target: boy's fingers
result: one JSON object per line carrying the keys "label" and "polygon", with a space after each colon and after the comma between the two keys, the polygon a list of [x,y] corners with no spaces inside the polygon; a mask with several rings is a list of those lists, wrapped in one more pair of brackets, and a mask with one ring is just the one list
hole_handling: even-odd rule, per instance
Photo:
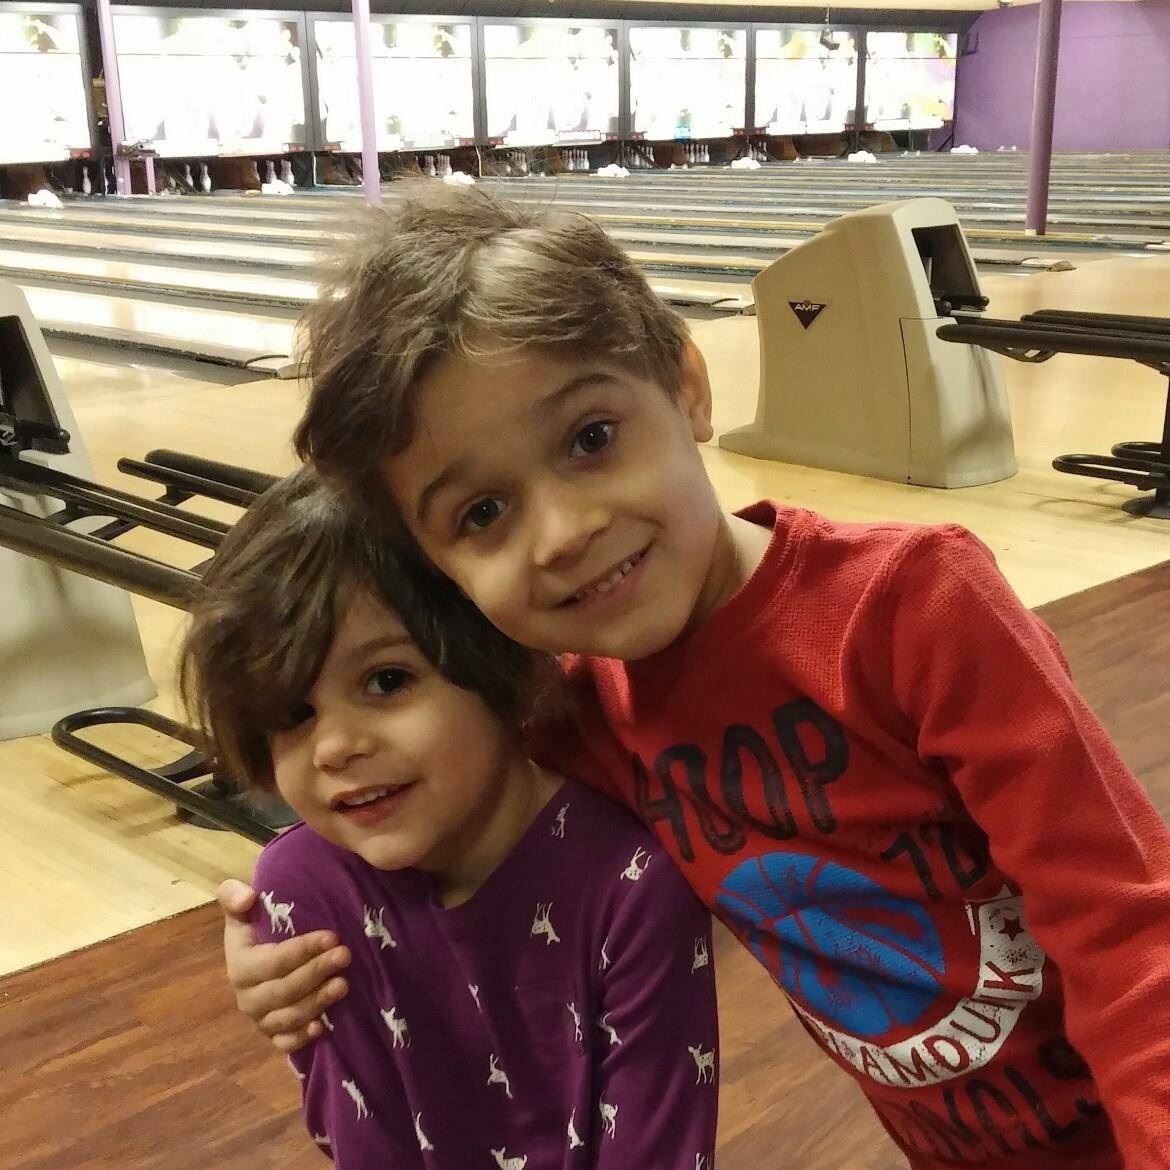
{"label": "boy's fingers", "polygon": [[312,1033],[307,1028],[297,1032],[280,1034],[272,1037],[272,1042],[278,1051],[286,1055],[291,1055],[315,1040],[320,1032]]}
{"label": "boy's fingers", "polygon": [[234,879],[227,879],[218,886],[216,892],[216,898],[225,914],[239,917],[247,914],[254,904],[256,896],[254,890],[244,882]]}
{"label": "boy's fingers", "polygon": [[[287,939],[278,943],[256,944],[251,924],[230,918],[225,921],[224,942],[225,960],[229,981],[237,993],[264,984],[282,980],[302,968],[310,968],[303,978],[319,983],[348,963],[348,950],[342,958],[338,953],[337,936],[329,931],[320,931]],[[314,984],[310,984],[300,993],[285,1000],[288,1004],[301,998]],[[331,953],[332,957],[321,963]]]}
{"label": "boy's fingers", "polygon": [[[257,1022],[274,1012],[298,1008],[313,997],[321,995],[327,982],[344,970],[351,958],[346,947],[334,947],[324,953],[313,955],[298,964],[281,956],[260,956],[250,961],[251,968],[263,968],[262,978],[243,981],[232,979],[237,994],[237,1007]],[[332,986],[326,1001],[315,1011],[298,1018],[290,1027],[294,1028],[305,1023],[331,1002],[336,1002],[338,987]],[[280,959],[281,974],[274,974],[276,958]],[[270,1034],[288,1029],[272,1028]]]}
{"label": "boy's fingers", "polygon": [[[247,1014],[257,1021],[258,1027],[275,1041],[282,1036],[308,1031],[310,1039],[319,1035],[323,1027],[319,1018],[324,1011],[348,994],[348,983],[342,978],[330,978],[322,986],[314,986],[310,992],[292,1003],[282,996],[278,1006],[264,1013],[246,1009]],[[266,988],[256,988],[250,994],[258,996]]]}

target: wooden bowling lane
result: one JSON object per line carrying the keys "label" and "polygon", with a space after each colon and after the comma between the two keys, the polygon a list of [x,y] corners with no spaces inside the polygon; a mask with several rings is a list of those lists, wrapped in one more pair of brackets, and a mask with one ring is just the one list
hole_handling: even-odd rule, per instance
{"label": "wooden bowling lane", "polygon": [[[907,183],[883,191],[863,182],[849,194],[826,195],[800,185],[782,189],[757,176],[733,187],[710,174],[690,173],[676,178],[670,173],[631,176],[628,180],[602,179],[595,176],[564,176],[558,180],[492,180],[504,194],[521,201],[556,202],[577,207],[601,218],[647,204],[658,206],[669,199],[673,221],[708,217],[744,219],[749,227],[815,230],[828,220],[855,208],[908,195]],[[313,237],[298,234],[311,224],[323,230],[326,239],[337,231],[336,218],[354,197],[344,190],[331,199],[317,196],[267,197],[202,197],[158,199],[71,201],[65,211],[75,210],[85,221],[116,231],[145,226],[142,216],[157,216],[174,234],[198,233],[198,222],[227,226],[237,239],[264,239],[263,228],[279,225],[293,233],[287,238],[313,243]],[[1127,205],[1129,210],[1090,209],[1065,213],[1056,197],[1052,200],[1051,223],[1064,226],[1059,235],[1138,235],[1170,231],[1170,219],[1148,202]],[[964,225],[1009,239],[1021,235],[1024,207],[1023,194],[998,204],[952,199]],[[57,218],[66,212],[10,208],[0,211],[0,221],[18,214]],[[936,194],[934,187],[910,187],[910,193]],[[394,185],[385,188],[392,198]]]}
{"label": "wooden bowling lane", "polygon": [[[220,917],[215,907],[202,907],[0,981],[0,1050],[5,1053],[6,1123],[0,1132],[0,1163],[15,1170],[58,1170],[63,1166],[140,1170],[302,1170],[322,1164],[298,1117],[299,1091],[285,1063],[235,1010],[222,970]],[[718,1170],[797,1166],[802,1170],[896,1170],[904,1164],[849,1077],[830,1062],[805,1033],[762,967],[720,927],[715,952],[721,1023],[721,1071]],[[1164,615],[1170,584],[1169,562],[1042,607],[1040,614],[1061,638],[1080,687],[1164,816],[1170,815],[1170,634]]]}
{"label": "wooden bowling lane", "polygon": [[[149,216],[134,216],[147,230],[134,233],[96,230],[94,212],[77,216],[85,226],[77,231],[42,224],[6,223],[0,211],[0,270],[45,304],[47,292],[57,293],[46,320],[53,332],[132,343],[131,322],[142,323],[141,343],[152,348],[246,365],[256,361],[251,347],[225,341],[215,319],[199,324],[200,307],[189,305],[166,314],[133,300],[145,294],[250,306],[254,310],[243,319],[249,336],[267,336],[274,328],[280,340],[264,344],[265,354],[289,353],[286,327],[282,321],[267,321],[269,311],[305,307],[315,296],[315,285],[306,276],[321,253],[312,249],[249,244],[220,239],[216,223],[190,224],[200,243],[151,233],[160,227]],[[666,251],[630,255],[654,270],[648,277],[654,290],[671,303],[743,311],[753,303],[747,282],[775,253],[754,258],[711,249],[703,259]],[[94,306],[94,299],[106,291],[118,301],[104,316]],[[31,238],[39,248],[3,248],[10,229],[15,240]],[[271,226],[259,229],[264,239],[288,239],[287,228]],[[304,230],[296,235],[327,245],[328,232]],[[58,253],[47,251],[59,230],[62,250]],[[47,281],[72,282],[67,287],[43,288]],[[239,270],[244,266],[269,269],[267,274]],[[74,292],[89,299],[69,300]],[[267,327],[252,333],[260,321]]]}
{"label": "wooden bowling lane", "polygon": [[[660,206],[664,196],[670,197],[672,214],[688,217],[717,213],[736,215],[753,221],[800,218],[820,223],[854,209],[883,201],[883,196],[862,185],[853,196],[825,197],[800,189],[773,191],[755,180],[738,190],[716,190],[697,175],[672,190],[664,185],[671,180],[638,176],[623,180],[599,180],[591,176],[566,176],[555,182],[507,180],[506,195],[521,201],[568,202],[587,212],[611,212],[645,204],[648,192],[641,188],[652,184],[655,203]],[[1137,233],[1170,231],[1170,207],[1160,211],[1139,205],[1125,211],[1091,208],[1063,211],[1054,203],[1049,222],[1070,229]],[[1023,199],[982,211],[979,204],[964,200],[953,200],[963,224],[1019,233],[1025,216]],[[265,221],[289,222],[290,205],[253,206],[254,200],[241,198],[246,205],[226,212],[234,233],[242,238]],[[154,211],[175,222],[175,232],[192,230],[188,221],[214,218],[202,199],[155,201]],[[108,213],[135,225],[141,209],[113,211]],[[890,198],[903,198],[911,194],[933,194],[931,187],[908,191],[904,185],[900,191],[888,193]]]}
{"label": "wooden bowling lane", "polygon": [[60,210],[0,207],[0,224],[17,223],[57,224],[74,229],[94,228],[109,232],[148,230],[162,234],[200,238],[210,235],[232,239],[265,243],[284,241],[318,244],[331,238],[336,234],[327,230],[297,227],[289,225],[265,225],[259,220],[255,226],[246,222],[236,222],[232,216],[219,216],[206,221],[193,217],[186,219],[174,216],[161,209],[155,211],[150,204],[137,205],[133,213],[119,214],[97,205],[75,201]]}
{"label": "wooden bowling lane", "polygon": [[220,301],[256,302],[266,306],[302,308],[316,298],[316,283],[287,276],[277,277],[249,271],[171,266],[123,261],[76,254],[55,254],[0,246],[0,275],[18,283],[35,282],[44,277],[63,278],[77,284],[95,287],[117,287],[133,292],[160,292]]}
{"label": "wooden bowling lane", "polygon": [[[99,294],[104,291],[120,298],[148,295],[205,300],[215,304],[251,306],[255,318],[273,309],[304,309],[317,295],[313,281],[216,265],[201,268],[118,260],[74,253],[55,254],[0,247],[0,273],[30,292],[48,287]],[[655,251],[629,249],[629,256],[645,269],[652,287],[667,302],[704,306],[725,311],[742,312],[753,304],[749,281],[777,254],[743,255],[714,248],[708,253],[672,253],[664,247]],[[187,306],[178,319],[181,329],[173,337],[165,333],[170,324],[157,320],[148,341],[153,348],[167,348],[186,356],[202,354],[223,361],[224,350],[218,332],[208,331],[197,325],[198,306]],[[1006,250],[997,257],[985,254],[983,262],[1017,266],[1027,259]],[[96,336],[93,314],[72,323],[71,334]],[[61,333],[70,301],[63,301],[53,310],[52,329]],[[1032,263],[1052,269],[1068,263],[1052,257],[1036,257]],[[254,357],[232,356],[232,364],[250,364]],[[202,338],[212,338],[214,348],[208,349]],[[703,274],[734,279],[702,279]],[[679,281],[674,273],[694,274]],[[64,287],[46,281],[69,282]]]}
{"label": "wooden bowling lane", "polygon": [[[596,216],[636,261],[656,272],[667,271],[672,275],[671,289],[682,288],[687,276],[732,275],[747,280],[773,259],[819,231],[823,222],[784,222],[753,225],[751,221],[724,219],[675,221],[669,216],[646,217],[652,226],[638,226],[644,216],[603,214]],[[111,250],[132,250],[145,255],[151,234],[158,238],[160,255],[192,255],[199,245],[170,240],[171,210],[179,201],[171,200],[164,203],[140,204],[132,217],[115,211],[116,204],[93,209],[85,208],[79,220],[85,230],[70,234],[70,246],[96,246],[84,236],[104,226],[103,238]],[[218,242],[220,224],[231,218],[231,202],[210,220],[179,220],[181,235],[218,240],[208,262],[265,263],[265,254],[234,239]],[[1083,247],[1039,245],[1031,238],[1024,249],[978,248],[971,253],[977,264],[995,265],[1036,263],[1046,251],[1084,253]],[[247,232],[249,240],[270,240],[274,250],[290,237],[287,208],[273,210],[274,220],[253,217]],[[332,231],[303,226],[294,233],[296,241],[326,249],[333,237]],[[295,263],[312,263],[320,253],[307,250],[299,254],[287,246],[281,258]],[[132,222],[143,229],[120,243],[121,227]],[[303,214],[302,225],[320,221],[310,205]],[[0,210],[0,241],[7,236],[10,222]],[[31,228],[17,223],[25,231],[49,232],[46,227]],[[336,210],[321,214],[321,219],[336,220]],[[771,234],[771,227],[787,229],[793,234]],[[687,251],[671,253],[672,245]],[[267,262],[278,259],[274,251]]]}
{"label": "wooden bowling lane", "polygon": [[[210,250],[202,239],[177,239],[146,232],[141,233],[123,232],[103,233],[90,230],[74,230],[59,226],[4,222],[0,226],[0,242],[42,250],[64,250],[108,255],[123,253],[149,259],[164,257],[180,260],[208,260]],[[216,249],[215,259],[228,259],[232,264],[271,267],[295,267],[314,260],[318,254],[305,246],[295,247],[270,244],[261,245],[233,242],[226,253]]]}
{"label": "wooden bowling lane", "polygon": [[289,368],[294,348],[295,323],[234,309],[221,309],[210,306],[195,307],[97,291],[79,291],[29,285],[22,286],[33,313],[47,334],[78,339],[92,339],[190,357],[268,373],[283,373]]}

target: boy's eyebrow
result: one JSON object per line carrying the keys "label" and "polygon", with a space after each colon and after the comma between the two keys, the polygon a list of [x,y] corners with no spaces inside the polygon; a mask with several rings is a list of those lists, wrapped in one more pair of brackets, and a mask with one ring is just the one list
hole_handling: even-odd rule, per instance
{"label": "boy's eyebrow", "polygon": [[[585,387],[600,383],[618,381],[613,375],[603,371],[596,370],[576,375],[559,387],[537,400],[533,405],[533,413],[550,415],[567,399]],[[416,508],[416,516],[420,524],[425,523],[427,513],[436,495],[442,490],[457,480],[466,472],[469,460],[463,457],[451,463],[426,485],[420,494]]]}

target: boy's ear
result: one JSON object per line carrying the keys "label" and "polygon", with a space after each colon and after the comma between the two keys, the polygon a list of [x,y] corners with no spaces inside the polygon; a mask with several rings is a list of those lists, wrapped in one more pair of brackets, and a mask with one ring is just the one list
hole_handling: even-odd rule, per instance
{"label": "boy's ear", "polygon": [[707,442],[713,437],[712,416],[712,398],[711,387],[705,359],[693,340],[688,338],[683,348],[679,397],[679,404],[690,425],[694,439],[698,442]]}

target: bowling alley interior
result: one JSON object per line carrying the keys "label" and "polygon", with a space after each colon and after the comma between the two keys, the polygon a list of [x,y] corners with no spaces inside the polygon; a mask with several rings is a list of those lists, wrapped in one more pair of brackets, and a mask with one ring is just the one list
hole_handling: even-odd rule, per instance
{"label": "bowling alley interior", "polygon": [[[1150,1035],[1170,1036],[1170,932],[1131,962],[1089,875],[1117,832],[1142,856],[1126,913],[1170,926],[1170,69],[1170,0],[850,0],[827,7],[714,0],[411,0],[251,0],[243,7],[0,0],[0,1085],[0,1164],[13,1170],[297,1170],[313,1166],[533,1170],[904,1170],[1158,1170],[1170,1133],[1140,1117],[1170,1116],[1170,1049],[1140,1092],[1109,1067],[1108,1004],[1090,1005],[1074,966],[1129,967]],[[488,1020],[492,1054],[450,1024],[450,1117],[410,1077],[428,1041],[386,1005],[365,1031],[384,1083],[365,1097],[396,1102],[405,1124],[370,1115],[354,1078],[326,1087],[333,1024],[291,1061],[238,1005],[225,968],[222,881],[250,882],[261,853],[317,830],[283,801],[253,790],[199,733],[177,677],[193,599],[226,537],[257,500],[301,466],[292,438],[314,391],[304,327],[327,262],[359,224],[439,187],[453,200],[485,193],[534,215],[572,213],[596,223],[687,331],[711,382],[711,431],[697,436],[702,467],[728,513],[767,499],[787,516],[812,514],[859,545],[923,529],[974,534],[1014,601],[975,639],[952,612],[933,637],[965,647],[953,669],[988,722],[950,755],[916,729],[882,766],[935,777],[942,793],[863,876],[807,829],[843,807],[848,771],[827,783],[812,732],[781,736],[773,771],[737,764],[738,806],[678,766],[652,769],[634,808],[668,853],[613,874],[621,897],[674,862],[714,914],[711,953],[687,937],[683,979],[713,977],[719,1039],[703,1047],[678,1019],[676,1063],[620,1040],[601,1004],[582,1039],[576,1006],[607,988],[607,947],[552,1028],[577,1029],[528,1108],[505,1019]],[[1082,798],[1055,740],[1013,741],[994,801],[968,811],[963,778],[1027,704],[1026,663],[996,658],[1000,627],[1047,646],[1028,612],[1058,639],[1072,682],[1062,735],[1115,758],[1123,789]],[[730,868],[717,843],[749,838],[869,884],[855,903],[776,880],[775,921],[750,927],[689,872],[679,835],[703,845],[703,875]],[[596,1095],[550,1128],[554,1083],[571,1068]],[[367,908],[354,933],[374,965],[404,957]],[[565,955],[545,896],[518,944]],[[704,1143],[670,1149],[675,1088],[705,1101],[686,1115]],[[658,1108],[621,1094],[618,1054],[662,1091]],[[1031,1070],[1040,1011],[1048,1012],[1050,1095]],[[927,885],[912,906],[881,889],[883,866]],[[981,843],[974,862],[935,821],[941,806]],[[933,662],[907,666],[904,706],[933,686]],[[484,987],[523,990],[504,948]],[[1034,770],[1069,792],[1035,815]],[[263,921],[292,934],[296,908],[268,900]],[[903,937],[908,921],[939,935],[935,959]],[[949,858],[958,885],[932,889],[934,856]],[[1086,896],[1052,897],[1048,861]],[[895,833],[876,803],[858,833]],[[850,727],[864,691],[845,688],[841,721]],[[963,962],[979,977],[961,997],[949,981]],[[466,1121],[459,1110],[464,1047],[471,1053]],[[884,752],[857,731],[850,761]],[[948,897],[962,929],[933,925]],[[808,631],[807,656],[838,654]]]}

